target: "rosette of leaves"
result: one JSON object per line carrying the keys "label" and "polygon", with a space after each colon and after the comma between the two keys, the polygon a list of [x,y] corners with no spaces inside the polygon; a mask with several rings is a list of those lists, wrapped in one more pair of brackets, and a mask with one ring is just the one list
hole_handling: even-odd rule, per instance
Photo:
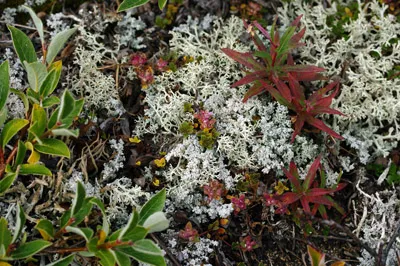
{"label": "rosette of leaves", "polygon": [[[274,83],[273,76],[280,80],[288,80],[288,73],[292,74],[298,81],[312,81],[324,78],[320,73],[325,70],[316,66],[295,64],[292,57],[291,52],[295,49],[304,45],[300,40],[305,34],[305,28],[301,29],[297,34],[295,32],[299,25],[302,16],[298,16],[286,30],[282,36],[275,30],[276,24],[276,19],[269,34],[256,20],[250,25],[244,24],[250,34],[257,48],[256,52],[240,52],[227,48],[221,49],[226,55],[253,71],[246,71],[246,76],[233,84],[232,87],[236,87],[245,84],[254,83],[244,96],[243,102],[246,102],[249,98],[267,91],[271,93],[274,88]],[[253,29],[253,27],[257,27],[268,41],[271,44],[267,47],[262,40]]]}
{"label": "rosette of leaves", "polygon": [[[319,182],[316,181],[317,170],[321,168],[320,157],[317,157],[312,164],[306,176],[302,182],[296,166],[294,162],[290,162],[289,170],[282,168],[291,185],[291,191],[280,194],[277,193],[273,195],[269,194],[264,195],[267,206],[274,205],[278,207],[276,213],[288,213],[288,207],[291,206],[293,213],[296,213],[297,208],[300,203],[305,213],[314,216],[318,211],[324,219],[328,219],[328,218],[325,206],[332,207],[336,209],[340,213],[344,215],[344,209],[335,202],[331,196],[336,192],[341,190],[347,185],[344,183],[339,183],[341,175],[339,175],[336,187],[332,188],[325,188],[326,179],[324,171],[321,169],[320,173],[321,181]],[[314,204],[311,207],[310,204]]]}
{"label": "rosette of leaves", "polygon": [[[145,4],[149,2],[151,0],[124,0],[120,5],[117,10],[118,12],[125,11],[132,8],[138,7]],[[158,0],[158,5],[161,11],[164,8],[167,2],[167,0]]]}
{"label": "rosette of leaves", "polygon": [[[0,65],[0,127],[1,131],[0,138],[0,194],[4,193],[12,184],[18,175],[51,175],[51,171],[40,162],[41,154],[70,158],[70,150],[63,140],[55,138],[59,136],[76,137],[80,134],[78,130],[71,128],[75,118],[80,114],[84,101],[83,99],[75,100],[69,91],[65,90],[60,98],[52,94],[58,85],[62,68],[62,62],[54,60],[70,36],[75,32],[76,28],[66,30],[55,35],[48,46],[45,41],[42,22],[30,8],[25,6],[32,18],[38,32],[42,45],[43,60],[39,62],[33,44],[27,35],[20,30],[12,26],[8,26],[15,50],[27,73],[29,87],[25,92],[10,88],[9,75],[9,65],[7,61]],[[6,100],[10,92],[19,96],[25,107],[25,118],[6,121],[7,113]],[[31,153],[26,161],[27,150]]]}
{"label": "rosette of leaves", "polygon": [[[59,226],[55,227],[51,221],[46,219],[39,220],[35,227],[43,238],[29,242],[25,242],[26,236],[18,240],[26,219],[22,207],[18,208],[16,229],[12,238],[5,218],[0,218],[0,265],[11,265],[7,262],[28,258],[38,254],[52,254],[57,253],[64,256],[57,261],[47,265],[55,266],[70,265],[76,256],[89,257],[96,257],[100,259],[100,264],[104,266],[112,266],[116,264],[122,266],[131,265],[131,258],[146,264],[160,266],[166,265],[161,249],[151,240],[145,238],[150,233],[165,230],[170,225],[163,212],[166,195],[165,188],[156,194],[138,211],[134,210],[127,224],[121,229],[111,232],[107,219],[104,204],[96,197],[87,197],[82,183],[78,182],[75,196],[71,208],[64,213],[59,221]],[[94,213],[93,209],[94,205],[100,210],[102,217],[101,224],[97,225],[96,233],[92,228],[85,226],[84,220]],[[72,248],[67,245],[74,240],[78,242]],[[86,244],[81,245],[82,241]]]}

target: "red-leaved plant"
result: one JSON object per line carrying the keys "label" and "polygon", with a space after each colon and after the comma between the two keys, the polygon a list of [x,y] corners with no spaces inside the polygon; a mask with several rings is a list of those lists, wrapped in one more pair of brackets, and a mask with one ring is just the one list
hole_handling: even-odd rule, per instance
{"label": "red-leaved plant", "polygon": [[[315,215],[318,211],[324,219],[328,219],[328,218],[325,206],[333,207],[344,216],[344,209],[335,202],[330,195],[344,188],[347,184],[339,182],[335,188],[324,188],[325,184],[325,177],[320,165],[320,157],[317,157],[311,166],[302,184],[300,178],[296,165],[293,161],[290,164],[289,170],[283,168],[284,173],[290,182],[292,187],[292,192],[286,192],[280,195],[276,194],[272,195],[265,192],[264,196],[267,206],[274,205],[278,207],[276,213],[288,213],[288,207],[291,206],[292,211],[296,212],[299,202],[300,202],[304,212],[309,215]],[[321,182],[320,184],[315,180],[318,169],[321,169]],[[310,204],[314,204],[311,208]]]}
{"label": "red-leaved plant", "polygon": [[[338,92],[338,83],[332,83],[325,87],[317,91],[307,100],[305,96],[304,91],[299,85],[299,81],[312,81],[326,79],[319,73],[325,70],[316,66],[308,65],[295,65],[291,53],[293,49],[303,46],[304,44],[300,43],[300,39],[304,36],[305,28],[301,29],[298,33],[295,33],[302,16],[298,16],[286,30],[281,38],[275,29],[276,19],[271,28],[271,32],[269,34],[256,20],[250,25],[245,24],[258,50],[254,52],[247,52],[243,53],[227,48],[223,48],[222,51],[231,58],[245,66],[252,71],[247,71],[247,75],[232,85],[234,87],[250,83],[254,83],[246,93],[243,100],[244,103],[251,97],[267,91],[281,104],[286,106],[297,114],[295,118],[295,130],[292,136],[291,143],[300,132],[305,122],[327,133],[336,138],[342,139],[342,137],[324,124],[321,120],[314,118],[319,114],[325,113],[342,115],[342,113],[329,107],[333,99]],[[261,33],[265,36],[270,43],[268,48],[252,28],[254,26],[259,29]],[[322,97],[335,86],[336,89],[330,96]],[[285,84],[289,83],[290,90]]]}

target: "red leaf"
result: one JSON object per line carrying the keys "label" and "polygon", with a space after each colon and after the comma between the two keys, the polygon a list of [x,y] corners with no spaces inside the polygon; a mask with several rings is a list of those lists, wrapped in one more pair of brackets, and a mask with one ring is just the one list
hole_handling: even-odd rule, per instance
{"label": "red leaf", "polygon": [[333,193],[337,190],[325,188],[313,188],[309,190],[308,190],[306,194],[308,196],[312,197],[328,195]]}
{"label": "red leaf", "polygon": [[300,21],[303,15],[300,15],[297,17],[296,18],[290,25],[293,26],[298,27]]}
{"label": "red leaf", "polygon": [[254,20],[253,25],[257,27],[265,37],[269,40],[272,45],[275,45],[272,40],[270,35],[256,20],[255,22]]}
{"label": "red leaf", "polygon": [[306,29],[307,28],[303,28],[301,31],[296,34],[293,35],[290,40],[290,46],[293,48],[297,48],[305,45],[305,43],[299,43],[300,39],[304,36]]}
{"label": "red leaf", "polygon": [[296,121],[294,127],[294,131],[292,135],[291,142],[292,143],[294,142],[295,138],[300,132],[304,125],[305,120],[304,117],[305,116],[298,115],[296,119]]}
{"label": "red leaf", "polygon": [[311,114],[315,115],[324,113],[331,114],[335,114],[344,116],[346,115],[337,110],[327,107],[317,107],[319,106],[315,107],[314,108],[311,113]]}
{"label": "red leaf", "polygon": [[251,73],[245,76],[241,79],[237,81],[233,84],[232,83],[231,87],[235,87],[250,83],[264,78],[267,76],[267,72],[264,70],[260,71],[252,72]]}
{"label": "red leaf", "polygon": [[251,97],[258,95],[264,92],[265,90],[261,83],[258,82],[252,86],[246,93],[242,101],[243,103],[247,102],[247,100]]}
{"label": "red leaf", "polygon": [[299,82],[295,79],[291,73],[289,73],[288,76],[289,82],[289,86],[293,96],[293,98],[297,100],[298,101],[304,101],[305,99],[304,93],[302,89],[299,84]]}
{"label": "red leaf", "polygon": [[337,138],[338,139],[344,139],[344,138],[335,132],[327,126],[320,120],[314,117],[310,116],[306,117],[306,122],[311,125],[323,131],[324,131],[333,137]]}
{"label": "red leaf", "polygon": [[[315,103],[322,99],[325,94],[336,86],[337,86],[335,92],[331,94],[331,96],[333,95],[332,99],[335,97],[338,91],[339,87],[339,83],[337,82],[332,82],[326,86],[316,91],[309,97],[309,101]],[[330,103],[327,105],[323,105],[325,106],[329,106],[330,104]]]}
{"label": "red leaf", "polygon": [[298,194],[293,192],[287,192],[277,198],[279,199],[281,205],[288,205],[295,202],[301,198],[301,195]]}
{"label": "red leaf", "polygon": [[302,206],[305,213],[310,214],[311,214],[311,212],[308,199],[306,198],[308,197],[301,197],[300,200]]}
{"label": "red leaf", "polygon": [[301,192],[302,190],[302,188],[299,181],[299,177],[298,173],[297,168],[293,161],[290,163],[289,171],[282,167],[282,169],[284,172],[286,176],[294,187],[296,192]]}
{"label": "red leaf", "polygon": [[289,103],[292,102],[292,96],[288,87],[284,82],[280,80],[274,75],[273,77],[272,75],[272,79],[279,91],[279,92]]}
{"label": "red leaf", "polygon": [[227,55],[236,61],[251,69],[259,70],[264,68],[264,66],[256,62],[253,58],[252,53],[249,52],[245,53],[238,52],[234,50],[227,48],[222,48],[221,50]]}
{"label": "red leaf", "polygon": [[314,161],[311,166],[304,181],[303,186],[303,190],[305,191],[309,189],[314,181],[316,174],[317,171],[320,166],[320,162],[321,156],[318,156]]}
{"label": "red leaf", "polygon": [[275,88],[264,81],[262,80],[259,81],[263,86],[272,96],[275,99],[281,104],[290,107],[291,105],[291,103],[286,100],[280,93],[279,91],[275,89]]}

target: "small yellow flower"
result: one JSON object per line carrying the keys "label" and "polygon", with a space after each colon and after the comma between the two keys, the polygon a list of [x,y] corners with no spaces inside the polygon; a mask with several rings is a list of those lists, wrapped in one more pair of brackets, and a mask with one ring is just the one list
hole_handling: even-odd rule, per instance
{"label": "small yellow flower", "polygon": [[157,167],[161,168],[165,166],[166,164],[166,162],[165,157],[160,158],[162,159],[155,159],[154,162]]}
{"label": "small yellow flower", "polygon": [[153,182],[152,182],[154,186],[157,186],[157,188],[160,184],[160,180],[159,179],[154,177],[153,180]]}
{"label": "small yellow flower", "polygon": [[138,166],[142,165],[141,164],[141,161],[136,161],[135,165]]}
{"label": "small yellow flower", "polygon": [[274,187],[274,188],[278,195],[280,195],[284,193],[282,192],[289,190],[289,188],[284,185],[281,181],[279,181],[277,186]]}
{"label": "small yellow flower", "polygon": [[129,140],[131,143],[135,143],[136,144],[141,142],[141,140],[136,136],[133,138],[129,138]]}

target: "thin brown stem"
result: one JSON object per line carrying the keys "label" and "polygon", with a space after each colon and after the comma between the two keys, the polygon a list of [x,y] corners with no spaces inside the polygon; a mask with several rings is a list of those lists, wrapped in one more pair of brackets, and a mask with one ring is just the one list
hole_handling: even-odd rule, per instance
{"label": "thin brown stem", "polygon": [[46,249],[45,248],[44,253],[58,254],[73,253],[78,252],[87,251],[87,247],[86,246],[84,247],[67,248],[59,249]]}

